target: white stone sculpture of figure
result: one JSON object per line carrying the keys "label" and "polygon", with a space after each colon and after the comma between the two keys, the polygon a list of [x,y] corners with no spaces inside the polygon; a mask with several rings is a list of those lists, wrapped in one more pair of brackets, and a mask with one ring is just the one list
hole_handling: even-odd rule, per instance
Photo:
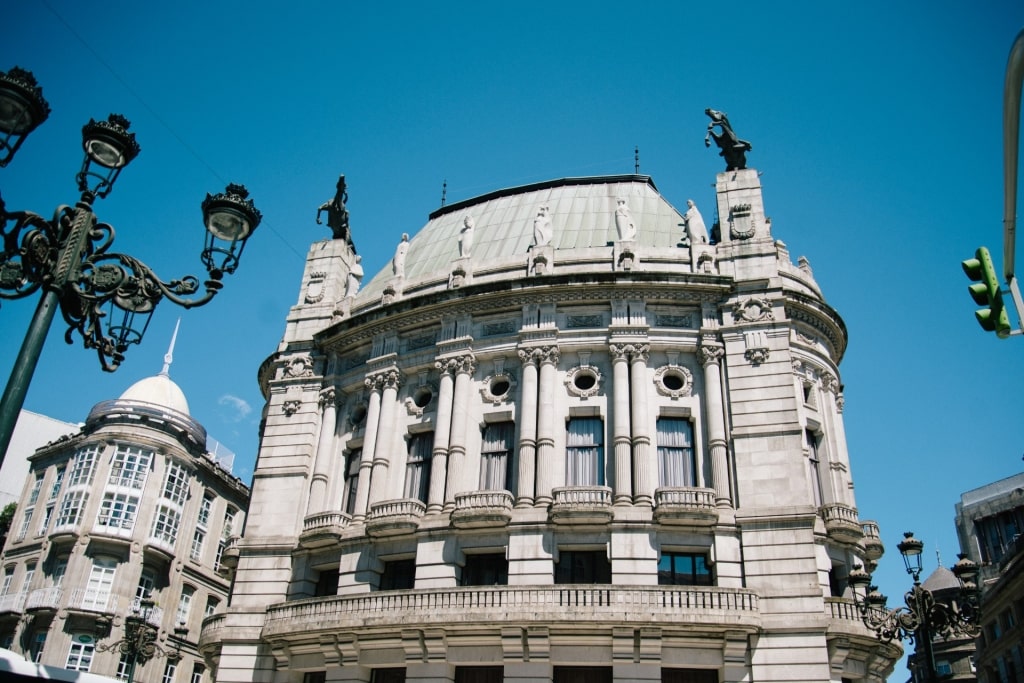
{"label": "white stone sculpture of figure", "polygon": [[461,230],[459,241],[459,249],[460,257],[469,258],[471,254],[473,244],[475,223],[472,217],[467,215],[464,220],[463,227]]}
{"label": "white stone sculpture of figure", "polygon": [[615,221],[619,241],[631,241],[635,239],[637,231],[631,215],[630,209],[624,198],[618,198],[615,213]]}
{"label": "white stone sculpture of figure", "polygon": [[409,247],[409,237],[407,233],[403,233],[400,243],[397,245],[392,264],[394,275],[399,278],[404,277],[404,268],[406,259],[406,255]]}
{"label": "white stone sculpture of figure", "polygon": [[708,233],[702,216],[692,199],[688,199],[687,202],[688,209],[683,216],[691,245],[704,244],[708,243]]}
{"label": "white stone sculpture of figure", "polygon": [[350,269],[347,277],[345,298],[354,297],[360,286],[364,271],[361,265],[361,256],[357,255],[353,264]]}
{"label": "white stone sculpture of figure", "polygon": [[537,216],[534,220],[533,227],[533,242],[534,246],[540,247],[549,245],[553,236],[551,220],[549,214],[549,208],[546,204],[539,207]]}

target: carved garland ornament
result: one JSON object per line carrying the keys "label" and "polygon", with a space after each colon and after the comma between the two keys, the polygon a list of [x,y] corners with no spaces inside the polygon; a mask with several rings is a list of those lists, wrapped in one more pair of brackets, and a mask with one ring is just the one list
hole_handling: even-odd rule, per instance
{"label": "carved garland ornament", "polygon": [[693,375],[688,368],[677,365],[667,365],[660,368],[654,374],[654,384],[659,394],[673,398],[686,397],[692,395],[693,381]]}
{"label": "carved garland ornament", "polygon": [[736,303],[733,308],[732,314],[736,322],[754,322],[775,320],[771,302],[766,298],[748,298]]}
{"label": "carved garland ornament", "polygon": [[287,379],[290,378],[300,378],[313,376],[314,360],[308,355],[297,356],[287,360],[282,363],[282,376]]}
{"label": "carved garland ornament", "polygon": [[496,405],[505,402],[514,394],[514,390],[517,385],[515,378],[507,372],[502,372],[486,377],[483,382],[483,385],[480,389],[481,396],[484,401]]}
{"label": "carved garland ornament", "polygon": [[602,376],[596,367],[587,365],[585,366],[581,365],[571,369],[567,373],[564,382],[569,393],[574,396],[586,399],[599,393]]}

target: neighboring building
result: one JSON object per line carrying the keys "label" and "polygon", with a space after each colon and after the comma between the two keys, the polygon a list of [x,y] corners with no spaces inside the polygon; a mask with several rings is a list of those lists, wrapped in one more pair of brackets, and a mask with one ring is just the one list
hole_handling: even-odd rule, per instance
{"label": "neighboring building", "polygon": [[246,531],[238,544],[231,606],[204,621],[200,647],[223,681],[491,682],[704,681],[884,681],[902,652],[897,644],[882,644],[862,623],[844,584],[854,564],[873,565],[883,552],[876,525],[858,518],[843,423],[843,397],[838,365],[848,343],[844,323],[823,298],[805,258],[795,265],[765,215],[758,173],[751,168],[716,176],[720,237],[711,245],[699,215],[678,213],[645,175],[565,179],[505,190],[440,208],[411,240],[399,243],[394,262],[354,293],[362,272],[339,195],[329,207],[335,239],[313,244],[283,341],[258,372],[267,403]]}
{"label": "neighboring building", "polygon": [[21,410],[13,432],[11,441],[0,469],[0,509],[13,502],[17,502],[21,495],[24,484],[29,475],[29,457],[39,448],[63,436],[71,434],[79,430],[82,426],[61,421],[57,419],[25,410]]}
{"label": "neighboring building", "polygon": [[[130,659],[102,648],[124,637],[125,618],[146,598],[158,604],[148,621],[159,630],[158,645],[166,651],[181,653],[180,659],[155,657],[136,671],[136,680],[197,683],[211,679],[196,648],[202,618],[225,607],[229,584],[220,560],[230,538],[241,530],[249,489],[214,461],[207,451],[205,429],[189,415],[187,402],[179,387],[168,377],[166,364],[163,373],[137,382],[118,399],[96,404],[79,432],[38,449],[30,458],[30,470],[0,565],[0,644],[44,665],[126,678]],[[172,635],[179,624],[186,631]]]}
{"label": "neighboring building", "polygon": [[[962,634],[952,635],[946,638],[936,634],[932,637],[932,654],[935,674],[943,681],[962,681],[973,682],[978,680],[975,670],[975,640]],[[962,600],[962,588],[955,574],[950,569],[940,566],[922,583],[922,587],[931,592],[937,602],[952,605]],[[919,659],[917,647],[920,643],[915,643],[915,651],[909,656],[907,664],[914,682],[930,683],[927,669]]]}
{"label": "neighboring building", "polygon": [[980,683],[1005,683],[1024,679],[1024,472],[964,493],[956,507],[956,522],[961,550],[980,565],[980,581],[982,589],[981,618],[981,634],[974,662]]}

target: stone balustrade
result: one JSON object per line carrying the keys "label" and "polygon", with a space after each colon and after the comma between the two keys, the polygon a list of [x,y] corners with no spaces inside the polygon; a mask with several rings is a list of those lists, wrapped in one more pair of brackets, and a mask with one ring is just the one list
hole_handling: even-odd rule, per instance
{"label": "stone balustrade", "polygon": [[19,592],[20,593],[13,593],[0,596],[0,613],[4,613],[11,612],[20,614],[23,610],[27,594]]}
{"label": "stone balustrade", "polygon": [[59,607],[63,592],[60,586],[53,586],[34,590],[29,593],[25,605],[25,610],[55,610]]}
{"label": "stone balustrade", "polygon": [[715,489],[692,487],[663,487],[656,490],[654,499],[655,505],[654,516],[656,521],[663,524],[670,524],[700,526],[710,526],[717,522],[718,515],[715,503]]}
{"label": "stone balustrade", "polygon": [[553,501],[551,507],[551,520],[555,523],[608,523],[614,516],[612,505],[612,489],[606,486],[569,486],[552,489]]}
{"label": "stone balustrade", "polygon": [[94,589],[80,588],[72,591],[70,599],[67,605],[68,609],[75,610],[93,612],[103,612],[110,613],[116,611],[116,597],[105,591],[98,591]]}
{"label": "stone balustrade", "polygon": [[512,494],[505,490],[482,490],[455,494],[455,508],[451,514],[452,524],[458,528],[471,528],[495,526],[500,527],[506,526],[510,521],[512,516],[513,498]]}
{"label": "stone balustrade", "polygon": [[[760,623],[758,596],[749,589],[733,588],[677,586],[624,586],[572,585],[475,587],[426,590],[381,591],[353,596],[319,597],[273,605],[268,609],[262,637],[266,639],[285,639],[350,628],[392,630],[399,628],[499,628],[510,625],[590,624],[680,627],[685,625],[739,628],[757,628]],[[203,636],[215,630],[215,625],[209,620],[204,623]]]}
{"label": "stone balustrade", "polygon": [[856,508],[840,503],[836,503],[822,506],[820,510],[825,524],[826,530],[830,537],[839,542],[856,543],[863,539],[864,533]]}
{"label": "stone balustrade", "polygon": [[331,511],[312,514],[305,517],[303,523],[303,529],[299,537],[299,544],[306,548],[315,548],[330,545],[338,540],[351,522],[351,518],[349,514],[338,511]]}
{"label": "stone balustrade", "polygon": [[379,502],[371,505],[365,524],[367,532],[370,536],[387,536],[411,533],[416,530],[425,511],[425,504],[417,499],[398,499]]}

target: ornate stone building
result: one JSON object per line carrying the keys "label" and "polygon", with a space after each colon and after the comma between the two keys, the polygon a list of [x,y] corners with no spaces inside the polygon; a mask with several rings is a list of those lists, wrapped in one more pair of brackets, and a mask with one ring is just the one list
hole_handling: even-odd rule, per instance
{"label": "ornate stone building", "polygon": [[398,241],[394,262],[364,283],[341,190],[331,205],[335,239],[313,244],[283,340],[258,373],[267,404],[247,526],[239,545],[230,607],[204,621],[200,647],[221,681],[512,682],[655,681],[883,681],[901,653],[864,628],[844,586],[854,564],[873,565],[883,552],[876,525],[858,517],[844,431],[839,363],[848,341],[843,321],[824,299],[805,258],[794,265],[765,213],[757,171],[742,169],[717,175],[715,223],[710,236],[696,207],[679,213],[644,175],[565,179],[499,191],[438,209],[413,239]]}
{"label": "ornate stone building", "polygon": [[202,618],[226,607],[229,581],[222,557],[240,532],[250,491],[208,454],[206,430],[190,416],[184,394],[168,376],[166,366],[161,374],[137,382],[118,399],[96,403],[80,430],[38,449],[30,458],[30,469],[0,564],[0,644],[40,664],[126,679],[130,675],[131,658],[106,648],[124,637],[127,617],[153,600],[152,611],[141,615],[157,631],[157,645],[170,657],[157,656],[137,666],[134,680],[201,683],[212,679],[197,648]]}

